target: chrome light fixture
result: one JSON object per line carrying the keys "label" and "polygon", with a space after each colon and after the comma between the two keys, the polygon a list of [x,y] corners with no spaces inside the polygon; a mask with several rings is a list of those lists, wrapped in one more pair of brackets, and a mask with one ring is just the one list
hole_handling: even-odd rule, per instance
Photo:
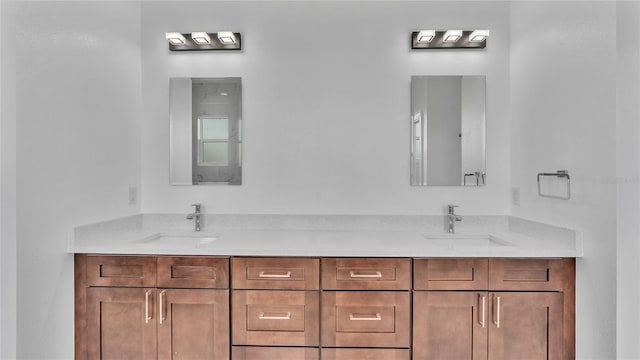
{"label": "chrome light fixture", "polygon": [[412,50],[429,49],[482,49],[486,47],[487,40],[489,36],[489,30],[475,29],[477,30],[466,30],[451,29],[447,30],[424,30],[412,32]]}
{"label": "chrome light fixture", "polygon": [[169,43],[169,51],[221,51],[230,50],[234,51],[241,50],[241,36],[240,32],[223,31],[218,33],[200,32],[183,33],[177,32],[167,32],[165,37]]}

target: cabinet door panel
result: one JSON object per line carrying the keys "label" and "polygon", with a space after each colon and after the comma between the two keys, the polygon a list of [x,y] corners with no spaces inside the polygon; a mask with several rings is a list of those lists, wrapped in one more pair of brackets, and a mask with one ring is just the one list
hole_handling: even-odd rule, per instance
{"label": "cabinet door panel", "polygon": [[489,259],[489,290],[502,291],[514,290],[517,291],[562,291],[564,286],[563,259]]}
{"label": "cabinet door panel", "polygon": [[204,359],[217,360],[228,359],[230,350],[229,337],[229,317],[228,290],[198,290],[160,289],[158,296],[158,360],[170,359],[174,360],[183,359],[193,360]]}
{"label": "cabinet door panel", "polygon": [[156,287],[156,257],[147,256],[95,256],[91,255],[86,257],[87,281],[87,285],[92,286],[108,286],[131,287]]}
{"label": "cabinet door panel", "polygon": [[410,290],[411,286],[411,259],[403,258],[322,258],[322,288],[325,290]]}
{"label": "cabinet door panel", "polygon": [[88,288],[87,293],[87,359],[115,360],[128,359],[156,359],[156,322],[153,304],[155,290],[142,288]]}
{"label": "cabinet door panel", "polygon": [[487,359],[487,334],[489,310],[488,292],[443,292],[421,291],[414,293],[413,350],[413,360],[429,359],[476,360]]}
{"label": "cabinet door panel", "polygon": [[167,257],[158,257],[157,266],[158,276],[158,287],[175,288],[228,288],[229,284],[229,260],[226,258],[202,257],[180,257],[171,256]]}
{"label": "cabinet door panel", "polygon": [[484,291],[488,290],[488,259],[464,258],[466,259],[414,259],[414,290],[469,290]]}
{"label": "cabinet door panel", "polygon": [[320,359],[319,348],[289,347],[262,347],[254,346],[250,347],[238,346],[233,346],[232,355],[233,360],[312,360],[316,360]]}
{"label": "cabinet door panel", "polygon": [[319,290],[319,259],[301,258],[253,258],[237,257],[232,259],[232,288],[237,289],[268,289],[291,290]]}
{"label": "cabinet door panel", "polygon": [[322,348],[322,360],[352,360],[356,359],[361,360],[408,360],[411,358],[409,349],[364,349],[342,348]]}
{"label": "cabinet door panel", "polygon": [[322,345],[329,347],[396,347],[401,348],[410,346],[411,315],[410,292],[371,291],[327,291],[322,293]]}
{"label": "cabinet door panel", "polygon": [[491,325],[489,331],[489,360],[513,359],[542,360],[563,359],[563,294],[558,292],[530,292],[512,293],[489,293],[492,299],[491,310]]}
{"label": "cabinet door panel", "polygon": [[233,312],[233,345],[295,346],[319,346],[319,291],[288,291],[266,290],[233,290],[232,296]]}

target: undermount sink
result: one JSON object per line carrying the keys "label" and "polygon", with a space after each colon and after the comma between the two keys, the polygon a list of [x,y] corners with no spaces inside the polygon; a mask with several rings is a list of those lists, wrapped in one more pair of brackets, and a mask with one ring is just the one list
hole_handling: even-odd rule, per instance
{"label": "undermount sink", "polygon": [[202,248],[212,244],[217,240],[216,236],[205,234],[188,233],[182,234],[161,233],[145,238],[139,243],[148,246],[152,246],[156,248],[186,249],[193,248]]}
{"label": "undermount sink", "polygon": [[492,235],[457,234],[442,234],[440,235],[426,235],[425,238],[438,244],[439,245],[450,247],[478,247],[511,246],[508,242]]}

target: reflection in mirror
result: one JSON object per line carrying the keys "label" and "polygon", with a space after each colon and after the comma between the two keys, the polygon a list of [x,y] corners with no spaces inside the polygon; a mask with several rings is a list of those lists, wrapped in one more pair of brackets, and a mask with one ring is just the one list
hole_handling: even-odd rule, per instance
{"label": "reflection in mirror", "polygon": [[170,180],[172,185],[186,185],[219,184],[240,185],[242,176],[241,165],[242,146],[241,95],[241,78],[170,78]]}
{"label": "reflection in mirror", "polygon": [[485,163],[485,76],[411,76],[411,185],[480,186],[485,185],[486,176]]}

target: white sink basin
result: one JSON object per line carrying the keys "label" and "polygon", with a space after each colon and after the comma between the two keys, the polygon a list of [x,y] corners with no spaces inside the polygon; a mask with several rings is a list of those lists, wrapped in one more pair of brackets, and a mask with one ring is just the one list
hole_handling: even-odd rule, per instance
{"label": "white sink basin", "polygon": [[457,234],[443,234],[439,235],[426,235],[425,238],[430,241],[432,241],[438,245],[449,247],[494,247],[511,246],[508,242],[492,235]]}
{"label": "white sink basin", "polygon": [[159,233],[146,238],[139,242],[139,244],[156,248],[165,249],[194,249],[206,247],[214,243],[217,239],[217,237],[213,235],[193,233],[178,234],[164,233]]}

